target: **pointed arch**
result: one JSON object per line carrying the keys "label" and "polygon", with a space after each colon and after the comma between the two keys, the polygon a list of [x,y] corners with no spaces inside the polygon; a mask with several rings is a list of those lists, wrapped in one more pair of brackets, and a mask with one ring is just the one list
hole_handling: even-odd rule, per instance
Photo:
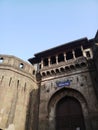
{"label": "pointed arch", "polygon": [[89,125],[92,125],[88,122],[90,122],[88,118],[89,117],[88,114],[89,113],[88,109],[88,105],[86,100],[84,96],[77,90],[70,88],[63,88],[59,90],[54,93],[51,97],[48,103],[48,110],[49,124],[49,129],[54,130],[56,130],[55,126],[56,127],[55,117],[56,115],[56,106],[59,101],[63,98],[67,96],[69,97],[73,97],[75,99],[80,103],[82,110],[85,122],[86,130],[91,130],[91,126]]}

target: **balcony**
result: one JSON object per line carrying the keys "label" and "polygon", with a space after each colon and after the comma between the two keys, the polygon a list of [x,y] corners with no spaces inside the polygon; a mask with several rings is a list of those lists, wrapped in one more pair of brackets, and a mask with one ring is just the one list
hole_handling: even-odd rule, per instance
{"label": "balcony", "polygon": [[41,72],[44,71],[52,69],[57,68],[64,66],[69,66],[74,65],[74,66],[78,64],[80,65],[83,64],[87,64],[87,59],[85,57],[81,56],[82,57],[79,57],[75,59],[66,60],[66,63],[65,61],[61,62],[57,63],[59,64],[55,63],[57,64],[52,64],[49,66],[45,66],[40,70]]}
{"label": "balcony", "polygon": [[67,62],[61,62],[58,64],[54,64],[50,66],[44,67],[44,68],[40,70],[42,77],[45,78],[56,75],[63,74],[67,74],[78,71],[79,69],[79,71],[83,69],[83,70],[88,68],[88,63],[86,58],[82,56],[83,57],[79,57],[75,59],[67,60]]}

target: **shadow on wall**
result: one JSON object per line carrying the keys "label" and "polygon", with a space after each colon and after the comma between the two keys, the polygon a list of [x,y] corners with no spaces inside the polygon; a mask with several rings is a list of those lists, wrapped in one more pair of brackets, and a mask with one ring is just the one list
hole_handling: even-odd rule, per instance
{"label": "shadow on wall", "polygon": [[39,92],[37,88],[36,90],[32,90],[29,97],[28,112],[27,110],[26,121],[25,130],[37,130],[38,128],[37,129],[38,125],[38,118],[39,104]]}
{"label": "shadow on wall", "polygon": [[98,84],[98,30],[96,34],[96,35],[93,41],[93,48],[92,46],[93,50],[93,59],[89,60],[88,59],[88,64],[89,70],[93,69],[94,69],[94,73],[91,72],[93,71],[89,71],[90,73],[90,74],[92,81],[95,91],[97,98],[98,100],[98,86],[97,88]]}
{"label": "shadow on wall", "polygon": [[94,39],[93,44],[93,48],[92,46],[93,50],[93,58],[88,60],[87,63],[88,61],[88,66],[90,77],[90,78],[92,81],[92,85],[90,86],[89,87],[90,98],[93,99],[93,95],[95,95],[94,100],[95,98],[94,103],[95,104],[96,104],[94,108],[92,109],[95,111],[91,112],[90,117],[93,129],[96,130],[98,129],[98,110],[97,112],[98,108],[98,43],[97,45],[98,41],[98,30],[97,33]]}

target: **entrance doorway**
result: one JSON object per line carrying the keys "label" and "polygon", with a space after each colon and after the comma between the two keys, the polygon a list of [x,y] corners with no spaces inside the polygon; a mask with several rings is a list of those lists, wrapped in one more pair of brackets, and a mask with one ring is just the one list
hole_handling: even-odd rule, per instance
{"label": "entrance doorway", "polygon": [[79,102],[79,100],[78,102],[75,98],[71,97],[66,97],[62,98],[57,104],[56,109],[56,130],[85,130],[85,127],[83,115],[81,106]]}

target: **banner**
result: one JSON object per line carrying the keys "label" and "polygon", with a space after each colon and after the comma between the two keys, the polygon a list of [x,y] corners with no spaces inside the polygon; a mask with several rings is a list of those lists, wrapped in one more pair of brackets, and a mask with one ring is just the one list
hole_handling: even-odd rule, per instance
{"label": "banner", "polygon": [[70,81],[68,80],[66,81],[64,81],[56,82],[57,86],[60,87],[70,86]]}

